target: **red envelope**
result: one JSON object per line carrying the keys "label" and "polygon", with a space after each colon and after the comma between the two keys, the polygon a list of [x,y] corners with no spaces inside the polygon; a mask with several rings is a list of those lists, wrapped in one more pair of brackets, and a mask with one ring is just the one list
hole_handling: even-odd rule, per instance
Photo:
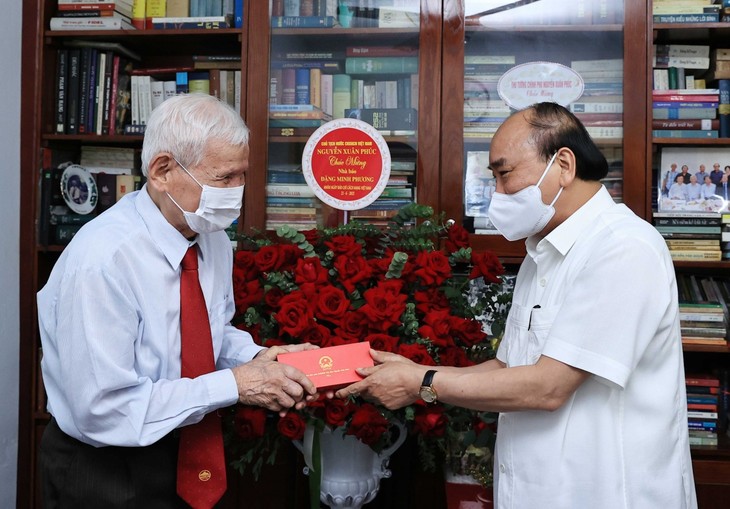
{"label": "red envelope", "polygon": [[277,361],[291,365],[301,370],[315,385],[318,390],[339,388],[363,379],[354,371],[358,368],[373,366],[373,360],[369,353],[370,347],[369,342],[356,343],[299,352],[278,354]]}

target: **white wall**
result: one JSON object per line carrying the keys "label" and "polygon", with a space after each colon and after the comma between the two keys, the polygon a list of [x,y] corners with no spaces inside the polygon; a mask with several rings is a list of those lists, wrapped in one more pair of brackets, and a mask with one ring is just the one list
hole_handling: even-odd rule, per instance
{"label": "white wall", "polygon": [[0,24],[0,120],[0,210],[3,226],[0,235],[0,392],[0,491],[0,506],[9,508],[16,506],[18,420],[19,290],[19,209],[20,167],[19,153],[20,143],[20,82],[22,2],[4,1]]}

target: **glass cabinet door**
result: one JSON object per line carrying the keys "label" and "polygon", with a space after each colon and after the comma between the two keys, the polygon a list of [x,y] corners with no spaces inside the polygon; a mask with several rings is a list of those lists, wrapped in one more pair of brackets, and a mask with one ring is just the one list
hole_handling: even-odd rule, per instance
{"label": "glass cabinet door", "polygon": [[454,176],[445,187],[450,196],[461,196],[458,206],[444,202],[450,216],[462,218],[464,224],[475,236],[476,245],[488,245],[503,255],[521,255],[523,243],[507,243],[490,223],[487,212],[494,187],[494,178],[488,167],[489,146],[495,131],[511,113],[534,102],[555,101],[567,106],[581,120],[608,160],[610,171],[603,183],[617,202],[625,201],[625,141],[627,120],[626,91],[627,75],[632,69],[626,65],[624,2],[619,0],[577,0],[573,2],[558,0],[540,0],[529,2],[501,0],[467,0],[445,13],[445,41],[456,36],[457,31],[448,27],[463,26],[463,55],[452,54],[453,60],[464,66],[459,84],[446,73],[444,77],[444,98],[449,95],[449,89],[463,88],[463,106],[458,114],[454,103],[444,110],[445,130],[461,130],[461,154],[444,145],[445,152],[462,163],[458,181]]}
{"label": "glass cabinet door", "polygon": [[[269,12],[257,13],[261,6],[251,6],[251,23],[269,32],[267,48],[252,38],[249,56],[258,62],[251,69],[266,69],[266,87],[258,85],[249,88],[257,97],[249,103],[248,115],[252,122],[251,179],[257,182],[255,196],[245,196],[256,203],[246,205],[245,224],[270,231],[284,224],[303,230],[319,226],[329,226],[355,219],[377,224],[385,222],[407,203],[428,200],[428,195],[418,187],[423,175],[437,173],[438,158],[434,156],[422,161],[421,146],[438,151],[438,116],[420,114],[425,90],[429,97],[438,97],[440,60],[430,58],[424,65],[424,56],[439,50],[440,9],[419,0],[309,0],[291,1],[270,1]],[[302,170],[302,154],[309,137],[322,125],[337,118],[356,118],[371,124],[384,136],[391,154],[390,179],[382,195],[370,206],[344,214],[321,202],[307,185]],[[258,21],[260,14],[265,14],[266,26]],[[428,135],[437,140],[427,144]]]}

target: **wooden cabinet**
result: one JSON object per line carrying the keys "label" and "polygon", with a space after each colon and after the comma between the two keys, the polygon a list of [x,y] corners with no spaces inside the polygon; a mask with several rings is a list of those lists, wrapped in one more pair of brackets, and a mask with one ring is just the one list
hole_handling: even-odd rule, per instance
{"label": "wooden cabinet", "polygon": [[[730,30],[721,24],[682,27],[652,26],[650,3],[637,0],[598,0],[570,2],[559,0],[506,4],[512,8],[485,12],[484,2],[465,0],[386,1],[417,12],[417,25],[392,28],[369,26],[318,28],[272,27],[269,1],[246,1],[243,29],[79,32],[50,32],[47,26],[56,9],[55,0],[33,0],[23,5],[23,46],[21,144],[21,313],[18,507],[38,507],[36,458],[39,438],[48,418],[43,408],[35,293],[41,288],[63,247],[41,245],[37,236],[40,173],[45,149],[77,149],[83,144],[141,147],[141,136],[53,134],[56,50],[71,38],[121,43],[141,54],[143,67],[186,66],[194,54],[241,54],[241,114],[251,129],[250,160],[241,224],[242,230],[263,229],[267,224],[267,181],[278,165],[300,163],[306,135],[287,136],[270,130],[271,72],[286,53],[338,53],[344,65],[348,46],[415,47],[418,70],[396,77],[418,81],[411,89],[411,106],[417,109],[417,128],[407,134],[391,132],[384,136],[393,153],[416,164],[411,180],[416,199],[475,229],[474,213],[466,191],[469,172],[487,169],[468,166],[475,153],[489,151],[489,125],[473,125],[473,111],[465,110],[465,99],[474,83],[498,78],[474,78],[476,57],[510,56],[514,65],[543,61],[570,67],[574,61],[623,60],[621,78],[612,77],[616,96],[622,96],[621,121],[610,125],[623,129],[596,140],[613,160],[615,195],[642,217],[651,220],[654,180],[652,169],[657,147],[669,141],[651,139],[651,49],[656,36],[673,40],[721,40]],[[730,464],[730,446],[725,440],[716,450],[693,450],[702,507],[712,507],[711,500],[730,491],[726,470]],[[509,243],[499,235],[474,234],[471,243],[476,249],[494,249],[506,263],[518,264],[524,254],[523,242]],[[727,366],[730,355],[714,352],[687,352],[688,362]],[[727,263],[709,265],[681,264],[680,270],[727,271]],[[441,491],[430,497],[421,495],[420,507],[442,507]],[[319,210],[317,220],[326,223],[343,220],[343,215]],[[481,99],[499,100],[493,83],[484,87]],[[288,472],[298,472],[297,458],[287,460]],[[405,470],[411,463],[408,458],[393,458]],[[604,11],[612,13],[610,19],[601,18]],[[386,481],[383,491],[394,491]],[[297,503],[291,497],[283,503]]]}

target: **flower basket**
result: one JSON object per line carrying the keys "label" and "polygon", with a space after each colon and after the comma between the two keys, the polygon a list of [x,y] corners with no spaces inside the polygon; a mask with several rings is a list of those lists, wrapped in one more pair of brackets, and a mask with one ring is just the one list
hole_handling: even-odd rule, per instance
{"label": "flower basket", "polygon": [[[466,230],[435,215],[430,207],[413,204],[401,209],[385,228],[354,222],[334,228],[300,232],[285,226],[273,233],[241,237],[234,261],[233,277],[237,314],[233,323],[250,333],[258,344],[268,346],[308,342],[322,347],[366,341],[375,349],[398,353],[423,365],[466,366],[493,356],[512,297],[502,284],[503,267],[492,252],[473,253]],[[409,434],[417,435],[421,463],[432,472],[443,460],[449,440],[458,433],[479,428],[488,418],[478,412],[442,405],[425,405],[422,401],[393,412],[356,398],[346,400],[321,398],[301,411],[289,411],[284,418],[259,408],[240,406],[230,408],[225,420],[227,450],[239,472],[251,468],[256,476],[264,463],[273,463],[282,444],[302,438],[307,424],[333,429],[338,427],[378,452],[392,445],[394,438],[391,434],[389,422],[403,422]]]}

